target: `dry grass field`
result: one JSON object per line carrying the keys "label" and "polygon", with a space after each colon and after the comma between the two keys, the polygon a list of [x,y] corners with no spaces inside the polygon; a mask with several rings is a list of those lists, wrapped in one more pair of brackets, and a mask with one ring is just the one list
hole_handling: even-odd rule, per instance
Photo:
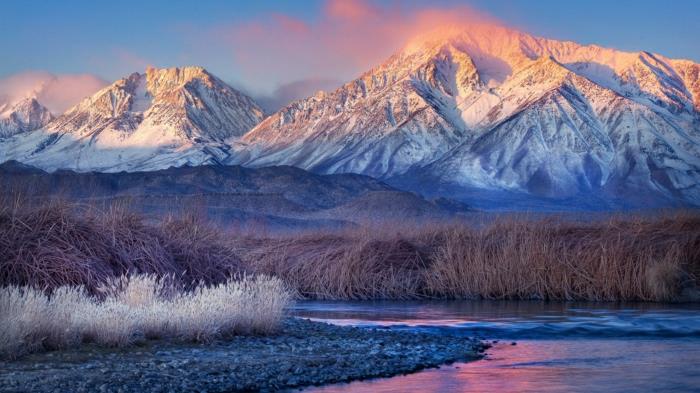
{"label": "dry grass field", "polygon": [[300,297],[326,299],[482,298],[506,299],[672,301],[681,299],[700,277],[700,215],[695,212],[660,213],[654,216],[618,215],[584,221],[551,216],[495,218],[481,224],[393,222],[335,231],[309,231],[280,234],[230,232],[195,218],[175,218],[153,221],[124,209],[112,208],[103,210],[60,202],[52,202],[29,208],[18,203],[5,203],[0,215],[0,285],[29,286],[44,290],[69,285],[82,285],[89,294],[98,295],[97,288],[121,275],[150,274],[160,277],[170,276],[186,290],[200,283],[220,284],[237,274],[262,274],[280,278]]}

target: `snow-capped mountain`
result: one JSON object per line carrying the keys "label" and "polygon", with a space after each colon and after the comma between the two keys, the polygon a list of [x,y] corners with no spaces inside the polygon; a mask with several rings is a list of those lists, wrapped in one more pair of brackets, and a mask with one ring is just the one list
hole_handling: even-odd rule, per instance
{"label": "snow-capped mountain", "polygon": [[229,150],[224,141],[228,138],[242,135],[262,119],[263,112],[252,99],[232,88],[200,67],[162,69],[148,68],[144,74],[134,73],[113,83],[84,100],[39,130],[20,134],[3,142],[0,151],[0,160],[14,159],[49,170],[64,168],[86,171],[150,170],[178,166],[220,162],[227,157]]}
{"label": "snow-capped mountain", "polygon": [[[416,38],[382,64],[337,89],[294,102],[263,120],[262,110],[250,99],[199,67],[148,69],[145,74],[135,73],[103,89],[36,131],[27,131],[33,127],[11,128],[0,141],[0,162],[13,159],[49,170],[64,168],[82,171],[145,171],[175,166],[219,163],[251,166],[290,165],[321,173],[361,173],[428,194],[454,196],[502,194],[550,198],[602,199],[619,201],[636,200],[638,206],[656,204],[700,204],[700,64],[646,52],[624,52],[597,46],[540,38],[495,25],[471,25],[467,27],[442,29]],[[21,117],[42,125],[47,120],[38,108],[34,115]],[[3,114],[29,112],[2,107]]]}
{"label": "snow-capped mountain", "polygon": [[469,58],[450,48],[437,48],[433,50],[410,53],[402,52],[394,56],[381,66],[366,73],[359,78],[330,93],[321,92],[312,97],[292,103],[266,119],[247,134],[235,147],[236,153],[232,158],[234,162],[254,166],[281,164],[292,165],[325,173],[352,172],[378,177],[405,172],[415,165],[426,165],[439,158],[465,138],[466,127],[462,125],[455,110],[455,94],[468,94],[478,87],[478,76],[475,66]]}
{"label": "snow-capped mountain", "polygon": [[700,65],[684,60],[675,60],[647,52],[623,52],[596,46],[539,38],[498,26],[487,25],[437,31],[415,40],[378,67],[334,91],[294,102],[263,121],[236,143],[230,162],[253,166],[288,164],[323,173],[353,172],[371,175],[423,191],[471,189],[496,190],[559,198],[589,193],[623,198],[641,192],[658,198],[700,204]]}
{"label": "snow-capped mountain", "polygon": [[0,139],[5,138],[21,133],[37,129],[47,125],[53,118],[51,113],[33,97],[28,97],[13,103],[5,103],[0,105]]}

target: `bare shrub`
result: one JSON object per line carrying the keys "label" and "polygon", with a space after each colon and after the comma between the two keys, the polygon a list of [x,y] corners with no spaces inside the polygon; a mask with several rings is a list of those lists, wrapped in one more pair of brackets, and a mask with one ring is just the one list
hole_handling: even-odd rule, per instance
{"label": "bare shrub", "polygon": [[65,285],[82,285],[92,294],[96,288],[111,278],[129,274],[155,274],[159,276],[170,275],[189,285],[203,281],[209,283],[221,283],[233,274],[240,273],[240,260],[218,229],[204,224],[193,218],[170,219],[157,223],[147,223],[145,218],[127,210],[111,207],[104,211],[85,206],[53,201],[36,206],[12,205],[0,209],[0,285],[30,286],[50,289]]}

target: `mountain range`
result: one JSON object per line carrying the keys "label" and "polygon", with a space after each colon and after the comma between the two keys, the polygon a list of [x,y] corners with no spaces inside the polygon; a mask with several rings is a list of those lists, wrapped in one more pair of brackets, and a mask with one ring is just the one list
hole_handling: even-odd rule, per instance
{"label": "mountain range", "polygon": [[461,28],[447,28],[417,37],[383,63],[337,89],[291,103],[266,117],[255,102],[199,67],[154,69],[119,80],[54,119],[39,103],[25,104],[23,111],[4,110],[0,138],[0,161],[14,159],[48,170],[66,168],[81,171],[145,171],[185,165],[219,164],[258,167],[290,165],[321,174],[355,173],[375,177],[391,185],[431,196],[446,195],[471,202],[478,200],[517,207],[524,200],[530,207],[549,202],[613,208],[700,205],[700,64],[647,52],[629,52],[537,37],[503,27],[485,24]]}
{"label": "mountain range", "polygon": [[262,120],[263,112],[251,98],[232,88],[200,67],[162,69],[148,68],[144,74],[134,73],[109,85],[54,119],[48,119],[37,129],[31,132],[17,133],[10,139],[0,143],[0,161],[15,159],[49,170],[62,169],[74,169],[80,171],[101,171],[105,172],[154,170],[175,166],[220,163],[226,160],[230,152],[226,139],[240,136]]}

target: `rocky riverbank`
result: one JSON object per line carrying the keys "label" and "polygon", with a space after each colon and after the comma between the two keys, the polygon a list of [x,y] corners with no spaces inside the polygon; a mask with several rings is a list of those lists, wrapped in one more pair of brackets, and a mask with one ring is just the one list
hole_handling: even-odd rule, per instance
{"label": "rocky riverbank", "polygon": [[204,391],[211,392],[289,390],[308,386],[403,374],[452,362],[478,359],[485,348],[481,342],[463,337],[401,332],[382,329],[343,327],[294,318],[287,318],[278,334],[261,337],[239,336],[228,340],[202,344],[178,344],[163,342],[148,342],[143,345],[124,349],[108,349],[86,346],[78,350],[59,351],[27,356],[18,360],[0,362],[0,392],[48,392],[63,391],[144,392]]}

